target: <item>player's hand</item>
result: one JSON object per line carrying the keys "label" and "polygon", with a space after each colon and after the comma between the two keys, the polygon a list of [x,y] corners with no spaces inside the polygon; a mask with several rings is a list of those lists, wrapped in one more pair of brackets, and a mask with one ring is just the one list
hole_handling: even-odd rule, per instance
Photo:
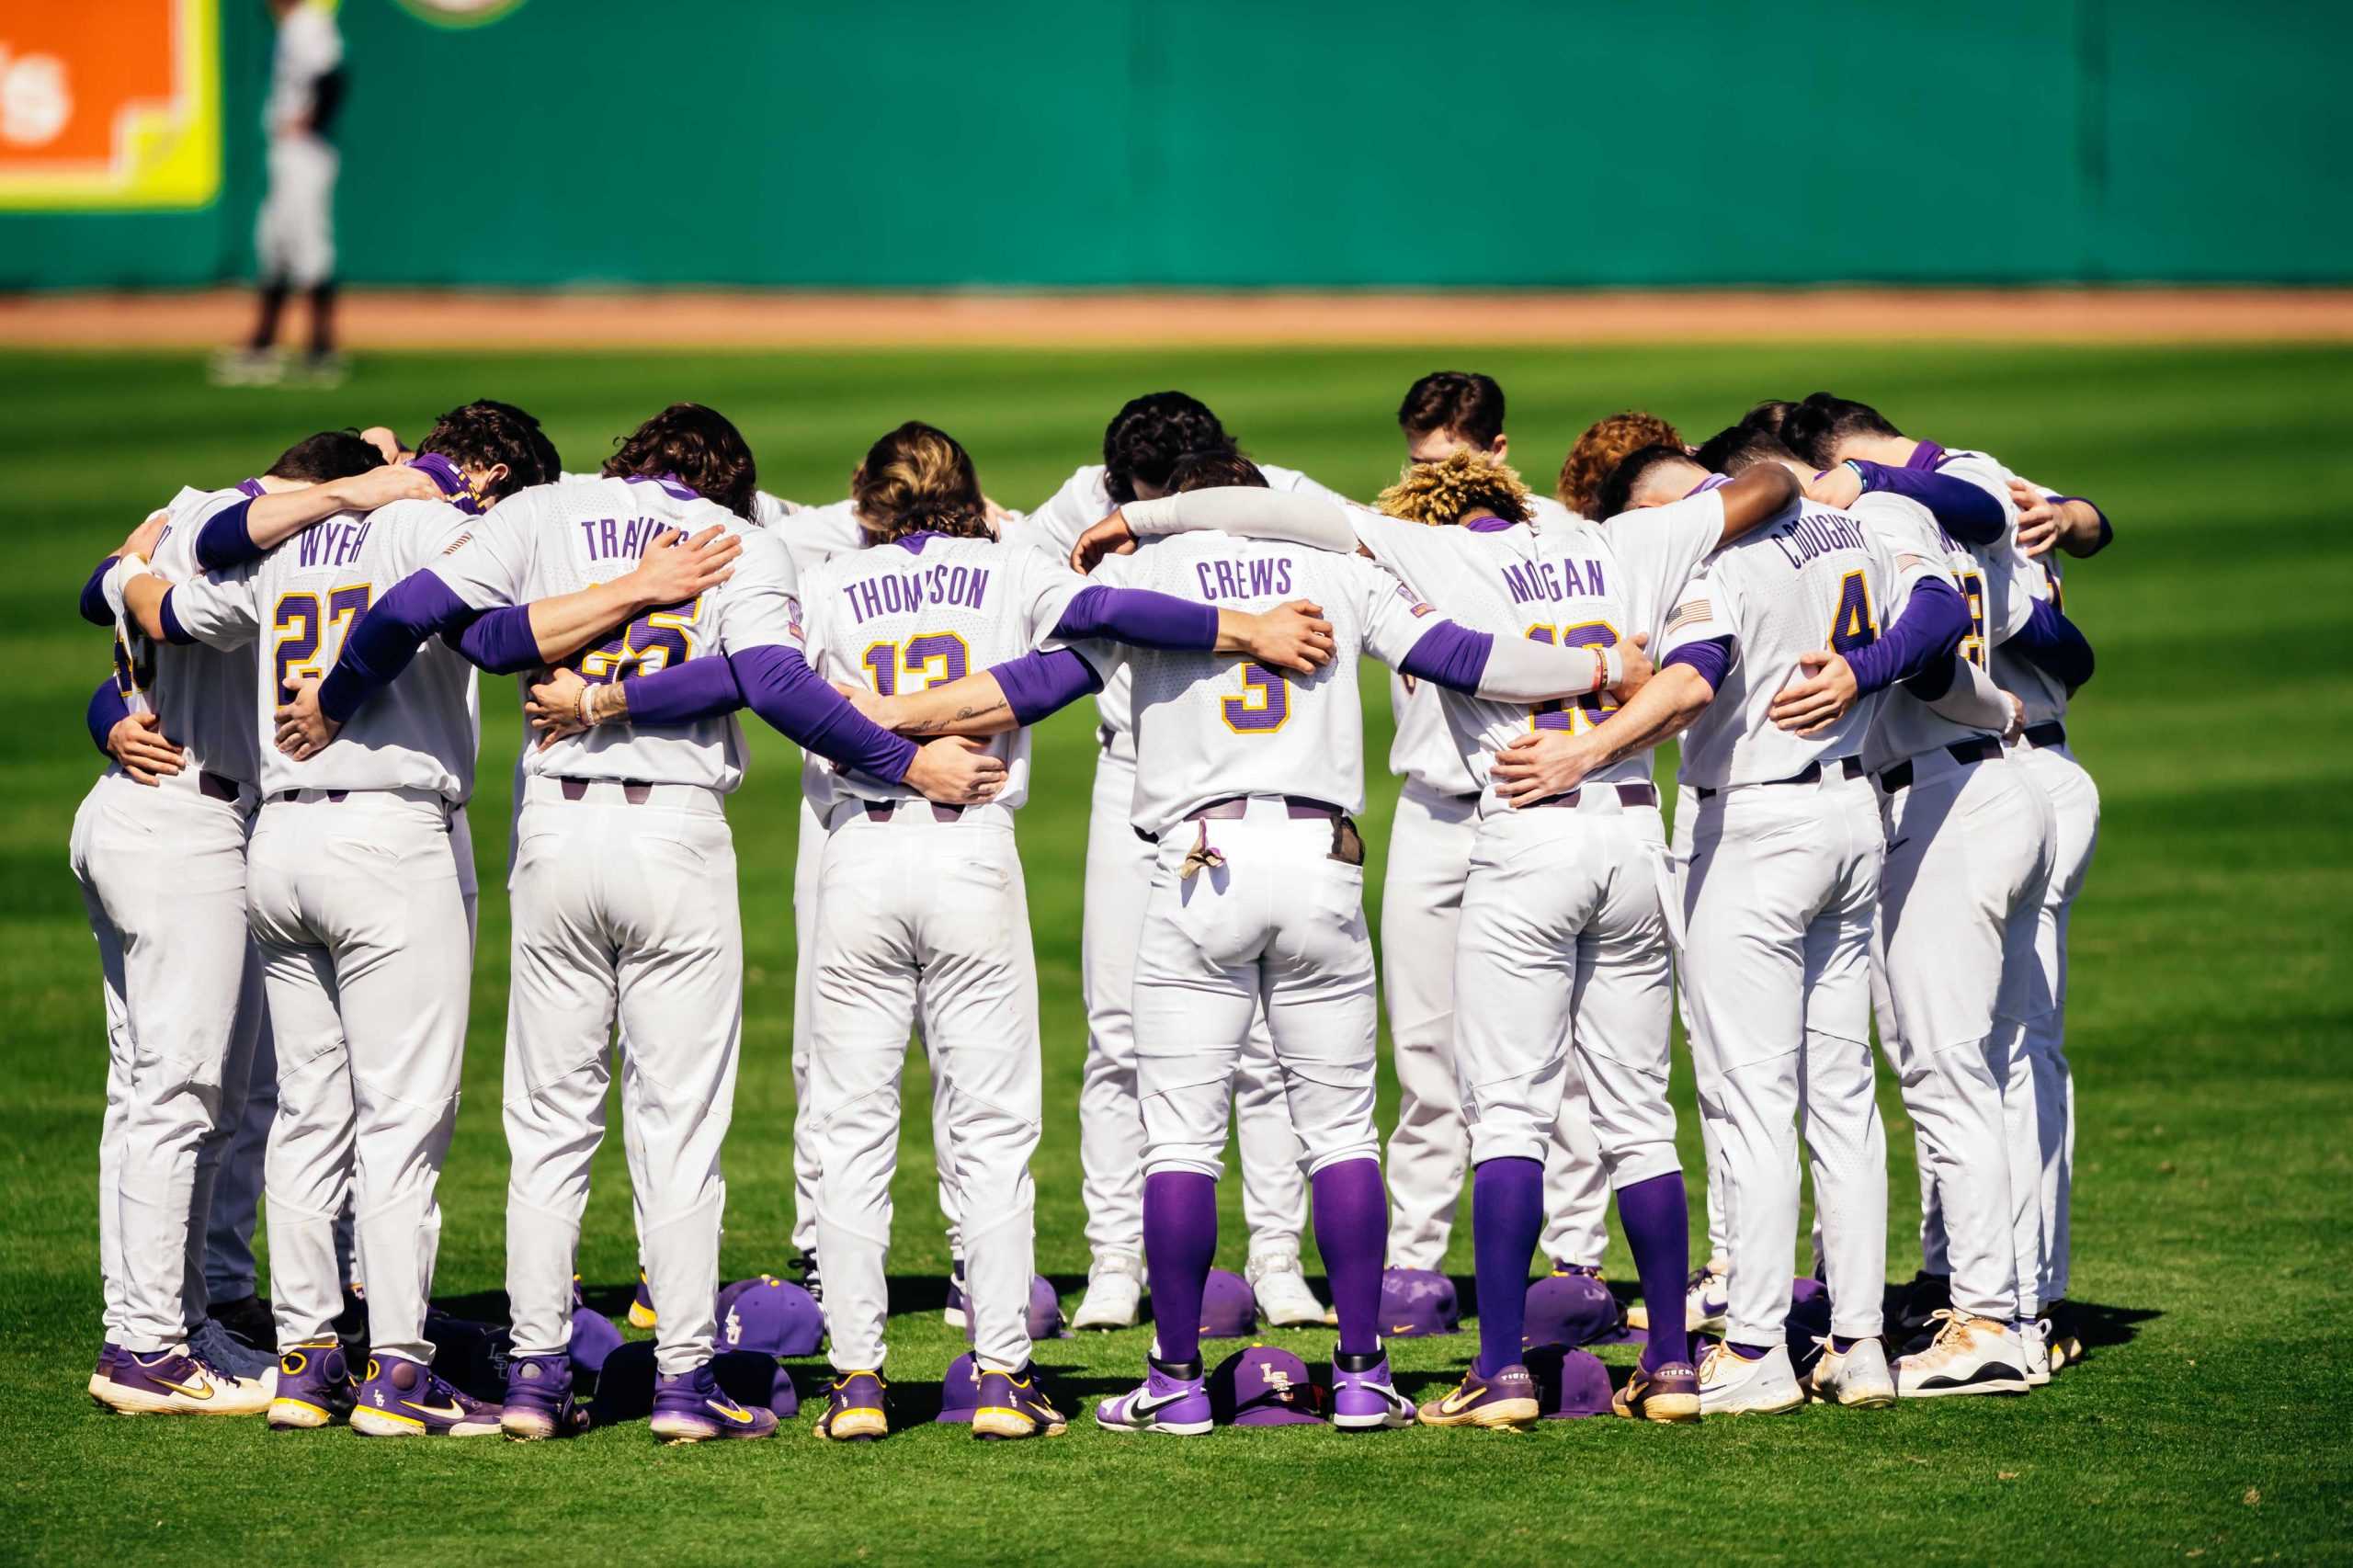
{"label": "player's hand", "polygon": [[159,717],[152,712],[138,712],[119,720],[109,732],[107,744],[108,752],[136,782],[150,786],[158,786],[161,778],[176,775],[183,770],[185,757],[182,750],[161,733]]}
{"label": "player's hand", "polygon": [[1628,642],[1619,644],[1622,675],[1620,681],[1609,688],[1621,703],[1631,699],[1655,674],[1655,667],[1647,653],[1648,633],[1637,631]]}
{"label": "player's hand", "polygon": [[294,692],[293,700],[278,705],[274,711],[277,745],[281,752],[298,761],[309,760],[333,742],[341,726],[320,711],[318,698],[321,676],[307,676],[298,678],[290,688]]}
{"label": "player's hand", "polygon": [[2018,511],[2017,540],[2021,550],[2031,558],[2048,553],[2057,541],[2064,517],[2063,506],[2022,480],[2014,477],[2009,480],[2010,496]]}
{"label": "player's hand", "polygon": [[588,684],[574,669],[560,668],[546,672],[529,687],[524,707],[530,727],[540,734],[539,749],[544,749],[571,735],[584,733],[587,726],[581,715],[581,698]]}
{"label": "player's hand", "polygon": [[1522,734],[1495,755],[1490,774],[1499,795],[1514,810],[1577,789],[1595,767],[1597,761],[1587,742],[1561,730],[1543,730]]}
{"label": "player's hand", "polygon": [[1824,649],[1802,653],[1799,662],[1804,678],[1786,686],[1776,694],[1768,714],[1779,728],[1806,736],[1815,735],[1839,720],[1852,708],[1859,694],[1857,679],[1843,655]]}
{"label": "player's hand", "polygon": [[1247,653],[1252,659],[1269,667],[1308,676],[1333,659],[1336,647],[1332,624],[1324,619],[1320,607],[1302,598],[1248,617]]}
{"label": "player's hand", "polygon": [[135,555],[143,560],[151,560],[167,527],[169,513],[159,510],[148,516],[138,528],[134,529],[113,554],[118,557]]}
{"label": "player's hand", "polygon": [[1807,498],[1832,508],[1843,510],[1852,506],[1862,493],[1862,479],[1856,470],[1843,462],[1813,474],[1804,482],[1803,490]]}
{"label": "player's hand", "polygon": [[1091,573],[1108,554],[1131,554],[1136,547],[1136,539],[1122,511],[1115,508],[1109,515],[1086,529],[1074,546],[1069,559],[1072,569],[1083,574]]}
{"label": "player's hand", "polygon": [[327,482],[326,487],[343,510],[371,511],[396,501],[412,499],[435,500],[442,498],[442,492],[433,478],[423,471],[402,463],[389,463],[361,473]]}
{"label": "player's hand", "polygon": [[646,607],[683,604],[727,580],[743,548],[742,537],[715,523],[687,540],[676,529],[662,529],[626,579],[633,597]]}
{"label": "player's hand", "polygon": [[898,716],[896,699],[878,694],[868,687],[851,683],[834,682],[834,689],[863,717],[883,729],[896,731]]}
{"label": "player's hand", "polygon": [[389,426],[376,426],[360,430],[360,437],[377,449],[382,455],[387,464],[400,463],[410,454],[396,434]]}
{"label": "player's hand", "polygon": [[1006,524],[1020,515],[1005,507],[984,494],[983,498],[985,521],[993,536],[1002,540]]}
{"label": "player's hand", "polygon": [[994,798],[1008,781],[1005,761],[983,751],[982,743],[969,737],[949,736],[920,745],[902,781],[931,800],[944,804],[961,805],[983,803]]}

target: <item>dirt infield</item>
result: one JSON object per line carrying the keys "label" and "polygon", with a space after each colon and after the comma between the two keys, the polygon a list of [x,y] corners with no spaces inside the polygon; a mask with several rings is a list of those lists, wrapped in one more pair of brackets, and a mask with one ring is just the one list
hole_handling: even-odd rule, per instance
{"label": "dirt infield", "polygon": [[[1837,290],[1368,293],[835,293],[766,291],[539,292],[350,290],[343,312],[345,341],[353,347],[587,349],[1281,345],[1588,344],[1677,341],[1890,340],[2084,343],[2353,341],[2353,290]],[[181,293],[15,295],[0,297],[0,346],[60,347],[206,347],[233,342],[249,328],[252,303],[242,290]]]}

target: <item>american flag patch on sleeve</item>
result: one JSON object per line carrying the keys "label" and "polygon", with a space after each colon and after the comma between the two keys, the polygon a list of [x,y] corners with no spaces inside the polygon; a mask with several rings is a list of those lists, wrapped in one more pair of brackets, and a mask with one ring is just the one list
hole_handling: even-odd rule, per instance
{"label": "american flag patch on sleeve", "polygon": [[1677,606],[1665,624],[1665,632],[1671,634],[1687,627],[1702,623],[1711,619],[1711,607],[1707,599],[1686,600]]}

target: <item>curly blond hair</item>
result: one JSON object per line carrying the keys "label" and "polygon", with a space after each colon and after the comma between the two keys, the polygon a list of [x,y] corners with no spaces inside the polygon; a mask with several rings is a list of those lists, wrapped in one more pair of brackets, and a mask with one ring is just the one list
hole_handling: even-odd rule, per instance
{"label": "curly blond hair", "polygon": [[1439,460],[1406,465],[1398,482],[1381,492],[1375,501],[1379,509],[1389,516],[1433,526],[1456,525],[1472,512],[1484,511],[1517,523],[1529,520],[1529,490],[1515,469],[1466,448]]}
{"label": "curly blond hair", "polygon": [[1687,444],[1672,424],[1645,411],[1625,411],[1594,422],[1579,437],[1562,464],[1556,488],[1557,498],[1580,516],[1590,517],[1597,496],[1609,475],[1626,457],[1652,444],[1686,448]]}
{"label": "curly blond hair", "polygon": [[852,479],[853,510],[870,543],[885,543],[916,531],[932,531],[957,537],[991,538],[982,490],[969,453],[948,433],[920,421],[908,421],[874,442]]}

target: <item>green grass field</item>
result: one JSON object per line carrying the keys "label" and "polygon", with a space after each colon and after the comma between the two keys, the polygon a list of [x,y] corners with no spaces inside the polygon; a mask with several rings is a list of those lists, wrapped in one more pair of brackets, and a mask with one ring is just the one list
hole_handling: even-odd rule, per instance
{"label": "green grass field", "polygon": [[[2341,500],[2353,487],[2353,353],[2286,349],[1677,348],[1586,353],[923,354],[809,357],[366,358],[338,392],[209,391],[192,357],[1,357],[10,535],[25,557],[2,584],[18,720],[0,764],[7,1049],[0,1095],[0,1425],[12,1452],[0,1562],[248,1563],[539,1561],[1542,1562],[1562,1556],[1783,1561],[2224,1562],[2353,1560],[2353,1443],[2328,1380],[2348,1308],[2353,902],[2353,678],[2332,668],[2353,586]],[[2071,727],[2105,798],[2099,856],[2075,919],[2071,1046],[2080,1093],[2075,1290],[2098,1327],[2089,1360],[2033,1396],[1662,1428],[1605,1419],[1546,1425],[1537,1433],[1228,1431],[1184,1445],[1107,1437],[1082,1418],[1062,1440],[1006,1447],[926,1424],[877,1446],[834,1449],[794,1423],[770,1443],[666,1449],[631,1426],[560,1445],[370,1444],[345,1431],[272,1437],[258,1422],[131,1421],[96,1411],[82,1391],[98,1336],[94,1155],[104,1068],[97,967],[64,848],[74,805],[98,770],[80,714],[108,651],[72,608],[87,567],[180,483],[228,484],[309,427],[384,420],[415,433],[449,403],[492,394],[539,412],[574,466],[593,467],[612,436],[674,398],[710,402],[746,430],[771,490],[830,500],[873,435],[913,415],[957,432],[999,500],[1031,506],[1096,448],[1108,414],[1133,392],[1179,384],[1209,399],[1252,450],[1364,495],[1395,472],[1394,402],[1412,375],[1449,361],[1489,369],[1510,390],[1516,456],[1540,488],[1587,420],[1645,405],[1704,434],[1759,398],[1833,386],[2110,508],[2119,542],[2070,576],[2069,607],[2102,655]],[[788,1230],[793,769],[788,745],[762,731],[751,782],[733,801],[749,958],[744,1066],[729,1160],[728,1278],[780,1266]],[[1084,1270],[1074,1112],[1085,1033],[1076,968],[1090,721],[1066,712],[1040,734],[1037,789],[1021,824],[1043,993],[1048,1133],[1037,1162],[1040,1264],[1074,1299]],[[493,687],[474,833],[485,887],[464,1108],[446,1177],[439,1292],[472,1297],[501,1289],[506,1157],[496,1110],[506,970],[503,866],[512,699]],[[919,1413],[961,1339],[936,1315],[946,1256],[931,1195],[926,1128],[909,1125],[901,1165],[892,1372]],[[634,1271],[625,1171],[616,1139],[602,1154],[579,1267],[609,1298]],[[1066,1405],[1085,1408],[1139,1371],[1145,1331],[1040,1346]],[[1911,1140],[1891,1092],[1892,1277],[1914,1267]],[[1449,1381],[1473,1346],[1469,1335],[1395,1346],[1407,1392]],[[1392,784],[1381,776],[1366,818],[1376,891]],[[1687,1165],[1699,1165],[1687,1061],[1677,1061]],[[1243,1234],[1229,1189],[1222,1262],[1240,1267]],[[1323,1331],[1278,1335],[1313,1361],[1329,1348]],[[1467,1225],[1449,1265],[1469,1273]]]}

